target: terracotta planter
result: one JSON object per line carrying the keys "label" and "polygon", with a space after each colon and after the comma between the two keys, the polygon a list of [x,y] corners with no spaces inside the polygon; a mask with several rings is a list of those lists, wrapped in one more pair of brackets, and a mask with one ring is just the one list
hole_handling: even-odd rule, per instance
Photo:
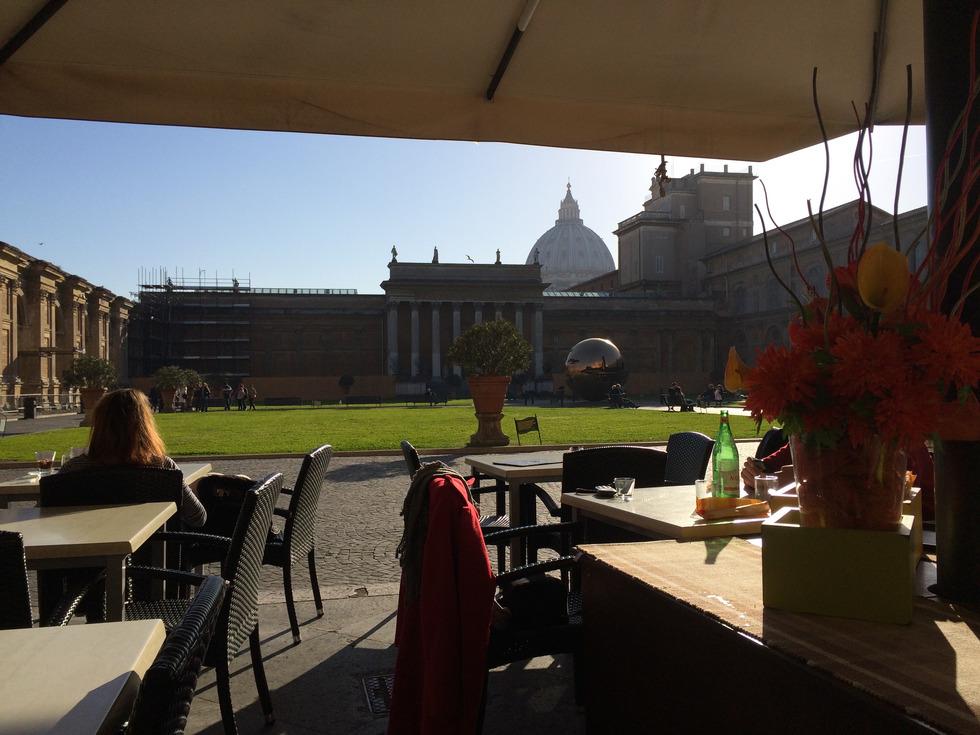
{"label": "terracotta planter", "polygon": [[82,407],[85,413],[84,417],[80,425],[83,426],[91,426],[92,412],[95,406],[102,397],[107,392],[105,388],[80,388],[80,392]]}
{"label": "terracotta planter", "polygon": [[176,392],[176,389],[168,388],[160,388],[162,404],[161,412],[166,413],[173,412],[173,403]]}
{"label": "terracotta planter", "polygon": [[791,436],[790,441],[795,475],[798,485],[801,525],[811,527],[875,530],[893,530],[901,519],[906,463],[905,453],[873,436],[863,447],[853,448],[847,444],[831,449],[811,445],[801,436]]}
{"label": "terracotta planter", "polygon": [[478,422],[478,431],[470,437],[469,446],[503,446],[509,444],[509,438],[501,431],[502,410],[510,380],[510,376],[473,376],[467,379]]}

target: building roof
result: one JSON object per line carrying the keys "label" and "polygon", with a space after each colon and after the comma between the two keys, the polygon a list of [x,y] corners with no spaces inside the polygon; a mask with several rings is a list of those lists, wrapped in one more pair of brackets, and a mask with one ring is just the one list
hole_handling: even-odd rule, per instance
{"label": "building roof", "polygon": [[554,226],[538,238],[525,260],[527,265],[537,262],[542,266],[542,280],[551,284],[550,290],[562,290],[576,284],[607,273],[615,269],[613,258],[602,238],[582,222],[578,202],[572,196],[569,182],[565,196],[560,205],[558,218]]}

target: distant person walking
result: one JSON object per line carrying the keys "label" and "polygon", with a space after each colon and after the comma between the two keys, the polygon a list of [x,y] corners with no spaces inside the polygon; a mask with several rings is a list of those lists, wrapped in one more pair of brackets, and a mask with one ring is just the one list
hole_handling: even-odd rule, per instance
{"label": "distant person walking", "polygon": [[149,394],[149,399],[152,411],[155,412],[161,412],[163,407],[162,394],[158,386],[155,385],[151,387]]}
{"label": "distant person walking", "polygon": [[235,392],[235,396],[237,403],[237,407],[239,411],[244,411],[246,408],[247,391],[243,382],[240,382]]}
{"label": "distant person walking", "polygon": [[248,394],[248,406],[250,410],[256,410],[256,406],[255,401],[257,397],[257,392],[256,388],[254,384],[249,387]]}
{"label": "distant person walking", "polygon": [[229,411],[231,407],[231,401],[233,390],[231,386],[226,382],[222,389],[222,394],[224,402],[224,410]]}
{"label": "distant person walking", "polygon": [[201,411],[206,412],[208,411],[211,392],[209,385],[205,382],[203,382],[201,390]]}

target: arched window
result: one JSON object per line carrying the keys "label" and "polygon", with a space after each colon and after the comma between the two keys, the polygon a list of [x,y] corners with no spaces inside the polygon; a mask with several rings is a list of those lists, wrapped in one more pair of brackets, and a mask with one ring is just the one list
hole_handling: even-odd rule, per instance
{"label": "arched window", "polygon": [[746,312],[746,293],[744,287],[740,284],[734,288],[732,295],[732,312],[738,314]]}

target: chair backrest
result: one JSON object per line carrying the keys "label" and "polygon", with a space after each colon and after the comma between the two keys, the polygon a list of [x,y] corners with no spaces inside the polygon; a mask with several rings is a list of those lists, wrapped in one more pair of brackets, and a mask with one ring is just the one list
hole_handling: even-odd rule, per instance
{"label": "chair backrest", "polygon": [[615,477],[635,477],[637,487],[649,487],[662,486],[664,482],[664,474],[667,461],[667,453],[660,449],[651,447],[625,446],[606,446],[604,447],[593,447],[565,453],[563,457],[562,492],[573,492],[578,488],[593,488],[599,485],[611,484]]}
{"label": "chair backrest", "polygon": [[671,435],[668,440],[667,449],[667,465],[665,471],[664,478],[669,484],[684,485],[694,484],[696,480],[703,478],[714,446],[714,440],[700,432],[680,432]]}
{"label": "chair backrest", "polygon": [[540,430],[539,426],[537,416],[536,415],[520,419],[515,419],[515,429],[519,443],[520,445],[520,436],[523,434],[533,432],[537,432],[539,437],[539,444],[541,440]]}
{"label": "chair backrest", "polygon": [[275,505],[283,484],[282,473],[275,473],[266,477],[244,492],[242,506],[228,552],[222,566],[222,574],[228,581],[230,588],[226,596],[215,639],[220,639],[229,663],[255,627],[258,617],[258,590],[266,541]]}
{"label": "chair backrest", "polygon": [[57,473],[40,478],[40,506],[110,505],[142,502],[173,501],[180,509],[183,483],[183,476],[180,470],[147,467],[118,466],[105,468],[96,467],[72,472]]}
{"label": "chair backrest", "polygon": [[225,594],[225,581],[219,576],[213,575],[205,579],[178,626],[171,631],[154,661],[144,674],[135,705],[125,732],[143,735],[178,735],[184,733],[187,719],[206,652],[217,623]]}
{"label": "chair backrest", "polygon": [[400,444],[407,467],[410,478],[414,476],[415,472],[421,467],[421,459],[415,447],[407,440],[402,440]]}
{"label": "chair backrest", "polygon": [[0,531],[0,629],[28,628],[32,627],[31,601],[25,555],[22,535],[18,532]]}
{"label": "chair backrest", "polygon": [[316,513],[321,487],[325,473],[332,457],[332,445],[323,445],[305,456],[290,500],[289,513],[284,528],[284,541],[292,560],[297,561],[313,549],[313,538],[316,525]]}

